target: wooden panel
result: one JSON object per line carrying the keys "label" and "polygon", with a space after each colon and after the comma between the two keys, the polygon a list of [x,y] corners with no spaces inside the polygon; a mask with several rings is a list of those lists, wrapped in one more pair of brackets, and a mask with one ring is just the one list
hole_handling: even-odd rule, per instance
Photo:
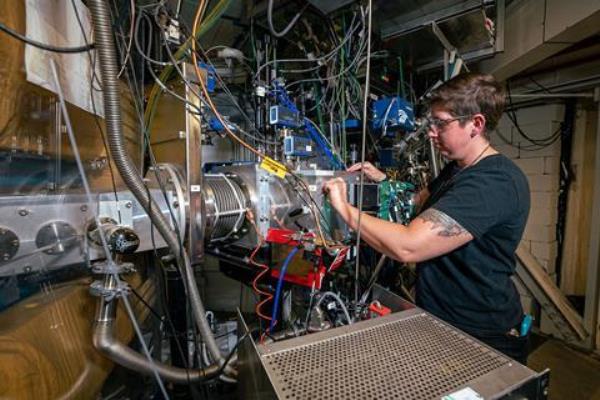
{"label": "wooden panel", "polygon": [[[151,124],[151,140],[153,150],[158,163],[165,162],[174,163],[184,169],[186,161],[186,142],[185,138],[186,126],[185,104],[167,93],[163,93],[160,98],[154,117]],[[176,93],[185,98],[185,88],[182,82],[169,86]],[[180,136],[180,131],[184,134]]]}
{"label": "wooden panel", "polygon": [[[14,115],[17,103],[14,96],[7,94],[12,94],[17,93],[20,86],[23,85],[25,78],[23,67],[24,53],[24,46],[14,39],[12,39],[4,33],[0,33],[2,40],[0,40],[0,75],[0,104],[0,126],[3,132],[12,116]],[[20,32],[25,32],[24,5],[24,1],[13,1],[9,2],[0,2],[0,21],[9,27]]]}
{"label": "wooden panel", "polygon": [[584,295],[586,288],[586,270],[588,258],[589,237],[591,218],[594,169],[598,163],[595,159],[596,127],[597,113],[591,110],[581,110],[577,119],[573,145],[572,161],[575,177],[570,189],[568,201],[564,247],[563,252],[561,279],[561,288],[566,295]]}
{"label": "wooden panel", "polygon": [[[95,398],[114,364],[95,350],[92,343],[92,331],[96,308],[96,299],[89,294],[89,279],[83,279],[54,288],[46,285],[43,291],[0,313],[0,399],[55,399],[59,398],[80,399]],[[117,337],[127,344],[133,338],[133,330],[123,309],[119,307],[117,318]],[[130,282],[145,299],[150,300],[154,294],[154,287],[149,280],[140,286],[139,277]],[[132,301],[139,320],[144,320],[149,312],[132,297]]]}
{"label": "wooden panel", "polygon": [[[24,44],[4,33],[0,33],[0,94],[0,150],[15,149],[19,152],[37,154],[41,151],[42,155],[53,159],[59,151],[64,160],[73,161],[73,154],[66,132],[62,132],[60,151],[57,145],[56,131],[56,95],[26,81],[24,65]],[[68,109],[84,166],[89,167],[94,159],[107,157],[98,123],[104,131],[104,119],[96,120],[92,114],[69,104]],[[128,154],[140,166],[141,154],[141,141],[139,125],[131,93],[125,83],[121,82],[121,96],[124,134],[126,138]],[[25,15],[24,0],[0,1],[0,21],[9,27],[21,33],[25,32]],[[88,168],[86,172],[93,190],[104,191],[112,189],[112,181],[108,168],[97,170]],[[114,172],[117,186],[122,187],[118,173]]]}

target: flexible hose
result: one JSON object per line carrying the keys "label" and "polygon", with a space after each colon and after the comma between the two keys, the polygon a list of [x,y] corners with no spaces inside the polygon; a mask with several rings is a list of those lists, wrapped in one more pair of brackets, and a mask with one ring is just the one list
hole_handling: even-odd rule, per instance
{"label": "flexible hose", "polygon": [[93,338],[94,346],[113,361],[120,365],[143,374],[151,376],[155,371],[165,380],[173,383],[186,384],[204,381],[219,375],[220,369],[216,364],[200,369],[186,369],[163,364],[158,362],[151,365],[145,357],[120,342],[115,336],[114,332],[116,328],[116,300],[108,301],[100,297],[99,304],[98,315],[96,319]]}
{"label": "flexible hose", "polygon": [[298,12],[290,22],[287,27],[282,30],[281,32],[277,32],[274,27],[273,22],[272,13],[273,15],[273,6],[274,0],[269,0],[268,3],[267,14],[267,18],[270,32],[273,35],[280,38],[284,36],[291,30],[298,20],[309,3],[304,6],[301,11]]}
{"label": "flexible hose", "polygon": [[[174,254],[178,257],[178,262],[189,296],[193,314],[199,331],[203,338],[213,359],[220,365],[224,362],[205,315],[205,310],[199,292],[188,255],[181,247],[176,234],[171,228],[169,222],[149,195],[143,181],[126,151],[126,145],[122,131],[122,124],[120,98],[117,76],[119,72],[109,9],[104,0],[93,0],[88,2],[94,25],[94,33],[103,85],[103,94],[108,143],[110,154],[120,175],[127,186],[147,213],[149,217]],[[229,369],[225,370],[229,373],[234,373]]]}
{"label": "flexible hose", "polygon": [[269,331],[272,331],[276,323],[277,319],[277,312],[279,305],[279,301],[284,278],[289,264],[295,255],[299,251],[299,247],[294,247],[288,254],[280,270],[275,295],[272,314]]}

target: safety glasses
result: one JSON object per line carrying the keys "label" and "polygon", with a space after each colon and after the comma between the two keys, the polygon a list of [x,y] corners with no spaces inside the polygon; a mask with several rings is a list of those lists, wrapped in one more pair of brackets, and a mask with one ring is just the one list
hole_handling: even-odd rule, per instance
{"label": "safety glasses", "polygon": [[444,129],[447,125],[455,121],[459,121],[468,119],[472,117],[472,115],[464,115],[448,119],[443,119],[437,118],[430,116],[427,117],[428,122],[430,127],[435,129],[439,131],[440,130]]}

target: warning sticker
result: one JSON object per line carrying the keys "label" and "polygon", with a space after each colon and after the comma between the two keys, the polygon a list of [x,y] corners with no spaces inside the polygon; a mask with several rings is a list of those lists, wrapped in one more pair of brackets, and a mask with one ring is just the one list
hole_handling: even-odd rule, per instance
{"label": "warning sticker", "polygon": [[260,163],[260,167],[270,173],[273,174],[282,179],[284,179],[287,172],[286,167],[282,164],[274,160],[269,157],[265,157]]}
{"label": "warning sticker", "polygon": [[470,387],[466,387],[462,389],[452,393],[446,396],[442,397],[442,400],[481,400],[485,399],[478,393]]}

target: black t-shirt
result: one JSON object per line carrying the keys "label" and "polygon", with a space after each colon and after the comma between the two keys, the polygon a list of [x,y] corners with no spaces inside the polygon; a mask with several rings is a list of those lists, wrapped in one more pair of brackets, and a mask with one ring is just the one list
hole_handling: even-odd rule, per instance
{"label": "black t-shirt", "polygon": [[424,205],[423,210],[431,207],[451,217],[474,236],[473,240],[449,253],[418,264],[416,294],[417,305],[446,321],[468,332],[495,333],[504,333],[519,323],[523,313],[519,296],[511,277],[515,269],[515,251],[521,239],[530,208],[529,186],[526,177],[514,163],[503,155],[497,154],[483,159],[476,164],[461,171],[454,162],[449,163],[429,186],[430,196]]}

